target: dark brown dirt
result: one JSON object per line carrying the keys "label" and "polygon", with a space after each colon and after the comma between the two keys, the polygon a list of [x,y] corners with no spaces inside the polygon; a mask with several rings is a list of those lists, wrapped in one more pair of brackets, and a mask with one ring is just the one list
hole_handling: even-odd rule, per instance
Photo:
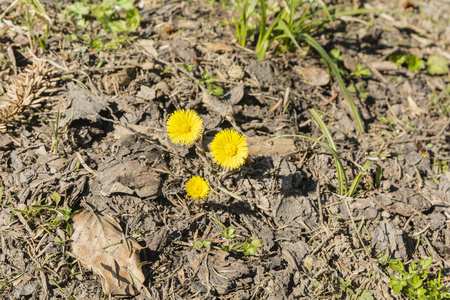
{"label": "dark brown dirt", "polygon": [[[0,134],[0,178],[2,185],[0,216],[0,298],[5,299],[99,299],[104,297],[99,276],[82,269],[70,253],[70,241],[65,223],[48,225],[59,214],[49,209],[34,207],[35,203],[53,205],[51,194],[61,194],[60,208],[90,209],[99,214],[112,216],[121,224],[123,232],[142,246],[141,257],[148,292],[143,289],[136,299],[198,299],[350,299],[352,293],[372,295],[373,299],[398,299],[389,286],[389,260],[399,258],[406,264],[428,257],[433,258],[432,278],[442,269],[441,280],[448,285],[450,278],[450,172],[444,167],[450,159],[450,76],[430,76],[425,70],[415,71],[383,65],[391,54],[400,51],[426,59],[434,53],[450,60],[449,4],[445,1],[414,1],[406,8],[395,1],[360,1],[362,6],[396,10],[413,9],[412,15],[383,13],[344,18],[313,35],[326,50],[339,49],[344,57],[339,66],[351,74],[359,61],[378,71],[369,76],[343,76],[347,84],[355,83],[367,90],[367,98],[352,96],[364,120],[366,133],[360,134],[337,83],[327,83],[327,70],[317,53],[307,47],[278,55],[269,54],[265,61],[257,61],[251,40],[247,49],[236,45],[233,27],[222,22],[238,12],[204,1],[144,1],[139,4],[141,23],[135,39],[125,42],[120,50],[97,52],[82,42],[66,42],[65,35],[77,32],[74,24],[65,19],[54,2],[43,2],[54,25],[47,49],[30,48],[26,30],[10,20],[23,22],[24,8],[18,4],[0,18],[0,95],[6,93],[14,75],[39,62],[55,69],[46,78],[56,83],[41,96],[41,105],[28,108]],[[233,128],[245,134],[248,141],[252,161],[224,180],[219,179],[217,166],[206,165],[193,149],[171,144],[165,131],[166,120],[173,111],[182,108],[195,109],[204,121],[206,145],[220,129]],[[318,111],[330,129],[350,183],[367,160],[375,162],[364,175],[356,194],[352,198],[339,196],[335,165],[331,154],[313,142],[297,138],[270,139],[282,135],[304,135],[325,140],[309,111],[312,107]],[[241,252],[220,250],[229,242],[220,234],[224,230],[217,221],[235,228],[236,240],[259,239],[262,244],[255,255],[246,256]],[[195,65],[189,76],[199,79],[204,71],[213,76],[226,95],[217,99],[204,98],[202,89],[181,70],[182,64]],[[203,176],[211,185],[210,197],[201,203],[188,199],[184,187],[190,176]],[[55,121],[59,109],[61,113],[58,151],[55,155],[50,120]],[[198,248],[192,243],[205,240],[212,241],[213,249]],[[0,2],[0,15],[12,3]],[[352,282],[347,290],[340,285],[340,279]],[[382,174],[380,181],[376,183],[377,165]],[[32,213],[12,212],[12,208],[28,210]],[[2,34],[3,25],[15,26]],[[58,4],[64,9],[68,4],[63,1]]]}

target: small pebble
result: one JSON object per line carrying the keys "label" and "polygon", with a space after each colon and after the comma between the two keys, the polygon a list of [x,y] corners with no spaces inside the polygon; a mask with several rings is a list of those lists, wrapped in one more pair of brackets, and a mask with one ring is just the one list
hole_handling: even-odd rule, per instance
{"label": "small pebble", "polygon": [[381,216],[386,219],[390,217],[390,213],[386,211],[382,211]]}

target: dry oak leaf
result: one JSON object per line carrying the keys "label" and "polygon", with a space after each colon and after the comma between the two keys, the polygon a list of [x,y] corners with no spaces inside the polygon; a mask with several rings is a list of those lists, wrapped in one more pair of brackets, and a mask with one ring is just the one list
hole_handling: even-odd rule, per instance
{"label": "dry oak leaf", "polygon": [[72,253],[82,264],[86,268],[101,276],[102,280],[102,286],[105,294],[118,295],[129,295],[134,296],[141,288],[145,278],[140,266],[139,251],[142,247],[134,241],[126,240],[119,224],[111,216],[100,216],[90,211],[84,210],[73,217]]}

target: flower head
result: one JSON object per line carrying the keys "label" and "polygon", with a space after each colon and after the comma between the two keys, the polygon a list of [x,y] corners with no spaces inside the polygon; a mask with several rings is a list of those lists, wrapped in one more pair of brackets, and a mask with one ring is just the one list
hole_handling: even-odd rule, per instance
{"label": "flower head", "polygon": [[194,142],[198,139],[202,132],[202,126],[203,122],[196,112],[192,110],[178,110],[173,113],[169,118],[167,122],[167,130],[169,137],[172,142],[184,145],[188,145]]}
{"label": "flower head", "polygon": [[209,194],[210,190],[208,183],[201,177],[197,176],[190,178],[186,185],[186,189],[188,196],[195,199],[200,200],[204,198]]}
{"label": "flower head", "polygon": [[230,170],[236,169],[243,165],[248,155],[248,151],[247,142],[245,136],[232,129],[226,129],[216,134],[213,140],[210,145],[212,151],[211,153],[215,161],[220,164],[224,168]]}

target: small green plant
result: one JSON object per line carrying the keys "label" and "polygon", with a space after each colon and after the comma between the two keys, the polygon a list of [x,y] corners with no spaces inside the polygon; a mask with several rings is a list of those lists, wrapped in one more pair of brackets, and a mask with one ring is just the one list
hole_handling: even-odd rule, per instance
{"label": "small green plant", "polygon": [[[336,49],[332,49],[329,54],[330,58],[336,66],[337,67],[340,74],[340,75],[344,76],[349,74],[343,66],[343,55],[342,55],[340,50]],[[331,74],[334,74],[334,72],[332,68],[330,71]],[[323,59],[321,60],[325,62]]]}
{"label": "small green plant", "polygon": [[399,66],[406,64],[408,68],[412,71],[414,71],[425,68],[425,64],[423,60],[419,59],[418,57],[414,55],[400,54],[394,54],[390,56],[388,60],[394,62]]}
{"label": "small green plant", "polygon": [[192,64],[188,65],[184,63],[184,65],[183,63],[180,67],[185,70],[189,72],[190,72],[195,68],[195,64]]}
{"label": "small green plant", "polygon": [[432,75],[444,75],[447,73],[448,69],[448,64],[447,60],[443,57],[439,56],[430,56],[427,61],[428,67],[427,66],[427,71]]}
{"label": "small green plant", "polygon": [[440,92],[438,93],[434,93],[430,94],[430,109],[432,109],[435,107],[446,117],[449,117],[450,113],[450,85],[445,85],[444,89]]}
{"label": "small green plant", "polygon": [[[52,218],[48,224],[48,226],[54,226],[58,225],[62,222],[66,222],[66,231],[70,237],[71,234],[71,226],[69,221],[78,211],[73,212],[71,208],[67,207],[58,207],[61,200],[61,196],[57,193],[53,193],[50,198],[52,200],[50,204],[42,204],[46,199],[45,197],[29,207],[26,207],[22,209],[16,208],[2,203],[3,186],[0,181],[0,206],[8,208],[12,210],[9,221],[11,222],[14,215],[14,213],[20,213],[25,216],[27,221],[31,221],[31,220],[39,215],[46,214]],[[59,214],[59,216],[53,217],[53,214]],[[44,230],[48,230],[45,227],[43,226]]]}
{"label": "small green plant", "polygon": [[235,232],[235,228],[232,226],[227,227],[222,223],[215,218],[211,218],[215,221],[225,229],[220,234],[227,240],[226,244],[221,247],[217,246],[212,246],[211,242],[206,240],[202,241],[198,241],[194,242],[194,245],[199,248],[204,248],[211,249],[211,248],[223,250],[229,252],[242,252],[245,256],[252,255],[256,254],[258,248],[262,247],[261,241],[257,239],[253,239],[241,241],[236,239]]}
{"label": "small green plant", "polygon": [[198,241],[194,242],[194,245],[201,249],[202,248],[206,248],[210,249],[211,247],[211,242],[206,240],[205,239],[202,243],[202,241]]}
{"label": "small green plant", "polygon": [[79,211],[72,211],[72,209],[68,207],[63,207],[61,208],[57,208],[52,211],[59,213],[61,215],[51,220],[52,221],[48,224],[51,226],[55,226],[61,223],[62,222],[66,222],[66,231],[70,237],[71,233],[72,234],[71,226],[69,222],[69,220],[73,218],[78,212]]}
{"label": "small green plant", "polygon": [[340,50],[338,49],[332,49],[330,52],[330,57],[335,63],[342,62],[343,62],[343,55],[342,55]]}
{"label": "small green plant", "polygon": [[347,87],[349,92],[354,93],[360,98],[362,99],[366,99],[368,96],[369,95],[364,86],[357,84],[351,84],[351,85]]}
{"label": "small green plant", "polygon": [[330,132],[322,119],[319,115],[314,109],[310,109],[311,114],[312,114],[322,131],[324,135],[328,141],[328,144],[313,138],[307,136],[301,135],[285,135],[279,136],[276,138],[287,137],[293,137],[304,138],[313,141],[317,143],[326,149],[332,154],[335,164],[337,172],[338,186],[339,195],[351,197],[354,195],[361,180],[364,174],[366,174],[368,169],[373,163],[369,161],[364,164],[361,171],[359,173],[354,179],[349,189],[348,181],[342,162],[338,153],[337,148],[332,137]]}
{"label": "small green plant", "polygon": [[398,135],[396,128],[396,124],[394,120],[390,117],[387,117],[382,116],[378,117],[378,120],[384,124],[390,127],[392,134],[395,137],[399,136]]}
{"label": "small green plant", "polygon": [[437,168],[438,172],[443,173],[445,173],[449,171],[448,166],[448,161],[444,160],[441,160],[437,158],[433,158],[433,167]]}
{"label": "small green plant", "polygon": [[356,69],[354,73],[353,71],[353,75],[358,76],[356,77],[367,76],[371,76],[372,74],[369,68],[363,68],[361,63],[359,63],[356,65]]}
{"label": "small green plant", "polygon": [[339,291],[339,293],[334,295],[337,299],[341,299],[344,295],[346,295],[346,299],[354,300],[358,299],[363,300],[372,300],[374,299],[371,293],[365,290],[362,290],[361,294],[358,295],[351,287],[351,280],[346,281],[342,278],[339,277],[338,280],[339,280],[339,284],[337,287]]}
{"label": "small green plant", "polygon": [[245,241],[243,242],[235,241],[234,227],[230,226],[231,227],[225,227],[221,222],[220,224],[225,228],[222,232],[221,235],[227,239],[227,244],[220,249],[230,252],[232,251],[243,252],[245,256],[250,255],[252,255],[256,253],[257,248],[262,247],[262,245],[260,241],[256,239],[255,240]]}
{"label": "small green plant", "polygon": [[86,29],[90,24],[90,19],[96,19],[102,26],[104,30],[113,35],[109,42],[104,46],[102,40],[97,38],[96,36],[85,35],[82,39],[88,40],[91,47],[98,50],[102,50],[104,47],[108,49],[115,49],[119,45],[129,39],[130,39],[129,35],[137,30],[140,25],[140,17],[138,9],[134,5],[134,0],[103,0],[101,4],[97,5],[88,5],[83,2],[76,2],[69,6],[66,11],[67,15],[76,19],[77,21],[76,25],[78,29]]}
{"label": "small green plant", "polygon": [[[241,46],[246,46],[247,37],[253,35],[255,30],[257,26],[253,26],[248,22],[255,9],[258,0],[236,0],[236,4],[238,11],[239,16],[239,20],[233,17],[231,21],[233,22],[235,26],[236,34],[238,41]],[[254,28],[251,30],[250,27]],[[250,31],[253,31],[251,34]]]}
{"label": "small green plant", "polygon": [[220,87],[215,83],[215,79],[211,76],[210,76],[206,71],[202,73],[201,77],[198,81],[199,84],[207,87],[206,92],[215,96],[219,97],[223,95],[223,89]]}
{"label": "small green plant", "polygon": [[[432,280],[428,280],[428,271],[431,267],[432,259],[430,258],[420,260],[419,265],[412,263],[408,266],[408,271],[406,271],[405,267],[401,261],[391,263],[390,268],[398,273],[398,275],[391,275],[391,279],[389,285],[393,290],[395,294],[401,293],[409,299],[429,300],[450,299],[450,290],[445,287],[441,282],[441,270],[439,270],[438,277]],[[423,285],[426,280],[427,284]]]}
{"label": "small green plant", "polygon": [[[42,50],[46,50],[46,47],[50,32],[50,19],[46,12],[45,8],[39,0],[21,0],[25,5],[25,18],[26,22],[25,24],[28,29],[28,34],[30,46],[33,50],[36,43],[37,42],[42,49]],[[35,32],[35,23],[37,17],[40,20],[45,22],[46,26],[45,31],[40,37],[36,37],[33,32]]]}
{"label": "small green plant", "polygon": [[[11,213],[9,220],[11,222],[15,212],[18,212],[24,215],[27,219],[28,220],[30,220],[40,214],[41,210],[42,209],[34,209],[37,207],[34,205],[39,205],[46,199],[44,198],[43,198],[35,204],[30,207],[26,207],[22,209],[17,208],[1,203],[0,202],[0,206],[8,208],[12,210]],[[0,187],[0,192],[2,192],[2,187]]]}

